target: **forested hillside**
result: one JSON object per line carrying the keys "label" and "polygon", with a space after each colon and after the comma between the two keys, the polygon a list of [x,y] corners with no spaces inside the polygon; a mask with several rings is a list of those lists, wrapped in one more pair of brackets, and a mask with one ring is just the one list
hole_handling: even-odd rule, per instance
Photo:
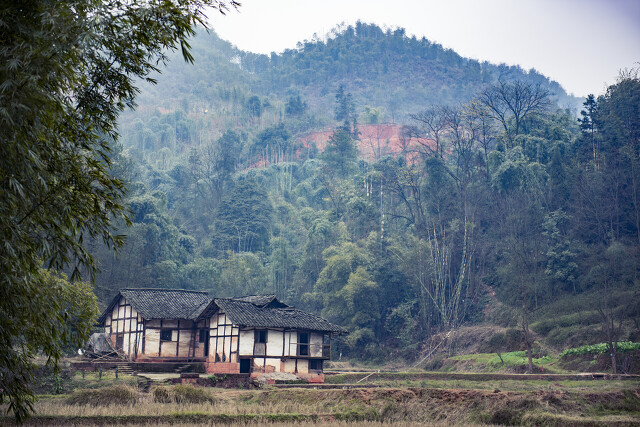
{"label": "forested hillside", "polygon": [[543,343],[556,349],[605,341],[640,338],[640,120],[640,80],[635,72],[626,73],[600,97],[588,96],[579,119],[570,107],[577,103],[558,84],[533,71],[470,60],[429,41],[406,37],[403,30],[385,31],[376,26],[358,23],[355,27],[338,27],[330,39],[305,41],[297,49],[267,56],[239,51],[212,33],[201,33],[192,42],[195,65],[174,61],[155,85],[143,84],[138,110],[124,114],[111,174],[128,182],[132,226],[120,226],[128,241],[117,256],[95,241],[90,248],[101,264],[95,290],[102,305],[122,287],[156,287],[206,290],[219,297],[273,292],[288,303],[316,312],[351,331],[337,346],[343,355],[372,360],[394,355],[413,361],[431,335],[469,325],[490,324],[519,329],[522,348],[531,349]]}

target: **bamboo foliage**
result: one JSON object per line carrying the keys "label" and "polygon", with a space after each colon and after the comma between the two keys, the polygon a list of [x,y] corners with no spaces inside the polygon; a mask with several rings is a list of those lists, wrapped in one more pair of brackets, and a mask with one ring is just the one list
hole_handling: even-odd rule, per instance
{"label": "bamboo foliage", "polygon": [[469,236],[469,227],[465,224],[459,264],[455,268],[452,253],[453,245],[447,231],[438,232],[434,225],[431,229],[425,247],[427,252],[426,257],[425,274],[420,274],[420,284],[426,296],[433,305],[440,317],[440,323],[446,331],[454,329],[460,324],[462,317],[461,307],[463,291],[467,282],[467,273],[470,263],[468,254]]}

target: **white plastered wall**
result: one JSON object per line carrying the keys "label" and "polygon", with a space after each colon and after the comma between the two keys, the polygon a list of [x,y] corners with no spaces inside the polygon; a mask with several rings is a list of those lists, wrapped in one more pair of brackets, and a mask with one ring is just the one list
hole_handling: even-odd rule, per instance
{"label": "white plastered wall", "polygon": [[289,344],[287,347],[288,350],[287,355],[290,356],[297,356],[297,351],[298,335],[297,331],[290,331],[289,334]]}
{"label": "white plastered wall", "polygon": [[310,335],[310,357],[322,357],[323,333],[312,332]]}
{"label": "white plastered wall", "polygon": [[281,368],[281,359],[279,358],[266,358],[266,366],[268,367],[272,367],[275,372],[280,372]]}
{"label": "white plastered wall", "polygon": [[266,356],[283,356],[283,332],[281,331],[269,329],[267,335]]}
{"label": "white plastered wall", "polygon": [[[145,350],[144,355],[150,357],[158,357],[159,346],[160,340],[160,329],[148,329],[148,327],[145,331]],[[159,328],[159,321],[158,326]]]}
{"label": "white plastered wall", "polygon": [[295,373],[296,367],[296,360],[294,359],[286,359],[284,363],[284,372],[291,373]]}
{"label": "white plastered wall", "polygon": [[255,336],[254,329],[248,330],[241,330],[239,338],[240,340],[239,345],[240,343],[239,352],[240,356],[253,356],[254,340]]}
{"label": "white plastered wall", "polygon": [[298,359],[297,364],[297,371],[298,373],[302,373],[304,374],[309,373],[309,368],[308,370],[309,362],[308,364],[309,361],[305,359]]}

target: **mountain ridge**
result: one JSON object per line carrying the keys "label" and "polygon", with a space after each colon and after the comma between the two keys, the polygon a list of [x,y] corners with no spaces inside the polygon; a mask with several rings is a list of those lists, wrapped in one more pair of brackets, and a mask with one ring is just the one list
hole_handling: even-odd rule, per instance
{"label": "mountain ridge", "polygon": [[553,94],[559,106],[578,110],[583,100],[566,93],[560,84],[533,70],[526,71],[516,65],[496,64],[462,57],[453,50],[425,38],[407,37],[404,29],[384,30],[376,25],[359,22],[354,26],[349,26],[334,32],[331,38],[300,43],[298,49],[287,49],[278,54],[265,55],[240,50],[211,31],[200,30],[191,43],[195,64],[185,64],[175,54],[164,73],[158,76],[158,84],[155,88],[145,85],[139,104],[184,106],[187,99],[192,107],[210,111],[220,107],[223,100],[236,99],[241,103],[253,95],[268,99],[270,107],[279,107],[278,116],[284,116],[284,98],[300,93],[313,114],[324,117],[333,109],[335,92],[341,84],[352,94],[355,104],[360,108],[369,105],[383,108],[383,121],[406,123],[409,115],[432,105],[452,105],[467,102],[484,86],[500,79],[512,80],[520,79],[543,86]]}

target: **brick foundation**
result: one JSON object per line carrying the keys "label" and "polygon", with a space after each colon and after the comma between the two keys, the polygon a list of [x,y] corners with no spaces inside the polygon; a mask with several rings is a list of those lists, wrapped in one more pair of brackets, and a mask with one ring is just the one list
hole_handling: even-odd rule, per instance
{"label": "brick foundation", "polygon": [[169,379],[168,382],[175,385],[182,384],[191,384],[206,387],[231,388],[241,388],[248,389],[254,386],[249,374],[226,374],[220,375],[218,374],[217,378],[206,377],[192,378],[186,378],[182,377]]}
{"label": "brick foundation", "polygon": [[323,384],[325,380],[324,374],[297,374],[299,377],[307,381],[308,383],[313,384]]}
{"label": "brick foundation", "polygon": [[213,374],[240,374],[240,363],[222,362],[206,362],[205,367],[206,373]]}
{"label": "brick foundation", "polygon": [[[296,376],[310,384],[324,384],[325,378],[324,374],[311,374],[295,373]],[[260,378],[266,373],[259,371],[254,371],[249,375],[254,379]],[[278,384],[278,380],[272,379],[267,379],[265,384]]]}

